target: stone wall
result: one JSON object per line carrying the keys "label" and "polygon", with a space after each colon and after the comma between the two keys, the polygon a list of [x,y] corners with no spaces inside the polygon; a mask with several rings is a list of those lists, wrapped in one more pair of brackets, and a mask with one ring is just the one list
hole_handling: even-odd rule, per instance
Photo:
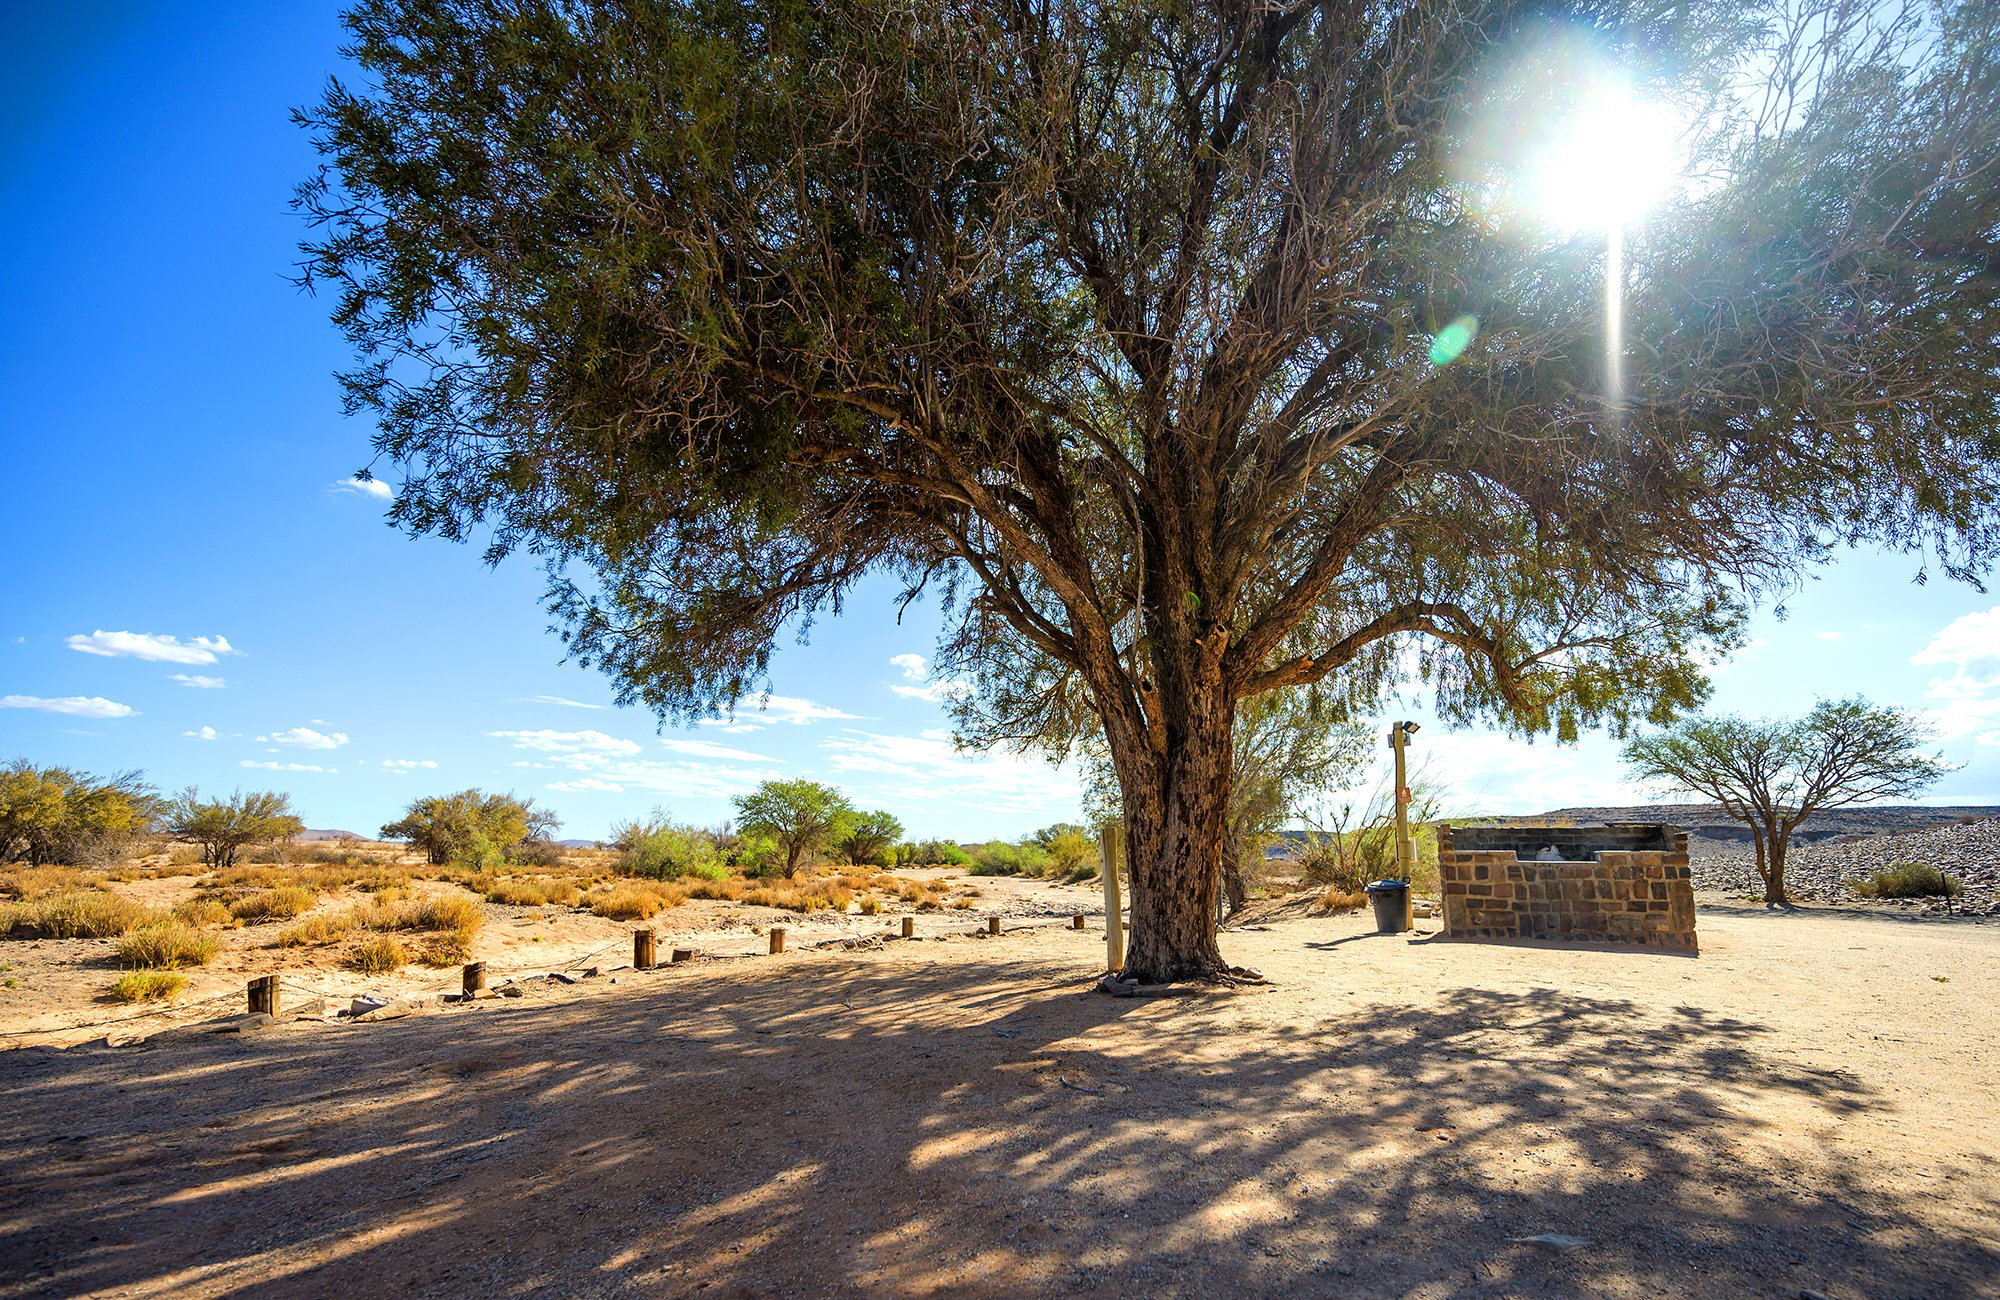
{"label": "stone wall", "polygon": [[[1673,827],[1655,824],[1624,824],[1608,827],[1535,826],[1438,828],[1439,864],[1443,893],[1445,938],[1491,940],[1528,938],[1623,943],[1691,953],[1698,951],[1686,834]],[[1527,861],[1549,845],[1563,854],[1564,861]]]}

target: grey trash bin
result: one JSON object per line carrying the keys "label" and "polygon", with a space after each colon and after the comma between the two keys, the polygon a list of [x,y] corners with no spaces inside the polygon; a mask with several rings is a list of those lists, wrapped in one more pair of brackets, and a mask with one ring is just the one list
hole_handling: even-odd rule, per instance
{"label": "grey trash bin", "polygon": [[1365,891],[1369,896],[1372,904],[1378,933],[1391,935],[1406,930],[1407,900],[1410,889],[1409,882],[1398,880],[1379,880],[1366,886]]}

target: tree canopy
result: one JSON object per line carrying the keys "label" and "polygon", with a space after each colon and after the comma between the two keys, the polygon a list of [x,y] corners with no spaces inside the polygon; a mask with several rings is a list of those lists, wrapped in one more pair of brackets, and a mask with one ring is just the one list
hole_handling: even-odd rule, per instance
{"label": "tree canopy", "polygon": [[1791,834],[1816,812],[1846,805],[1914,795],[1952,769],[1939,758],[1918,752],[1934,740],[1934,729],[1904,709],[1879,707],[1859,697],[1838,701],[1820,701],[1804,718],[1751,720],[1732,715],[1686,718],[1664,731],[1628,741],[1623,757],[1636,776],[1671,790],[1684,790],[1715,800],[1729,816],[1750,826],[1766,903],[1786,904],[1785,865]]}
{"label": "tree canopy", "polygon": [[200,845],[204,864],[221,870],[234,866],[238,852],[247,845],[289,839],[305,829],[303,820],[293,810],[288,793],[267,791],[247,793],[239,790],[222,799],[203,799],[197,789],[190,787],[175,799],[167,815],[167,828],[175,838]]}
{"label": "tree canopy", "polygon": [[735,798],[739,829],[748,834],[769,836],[778,841],[785,854],[784,874],[788,879],[796,875],[802,859],[841,838],[854,824],[856,812],[845,796],[832,787],[808,780],[767,780],[752,792]]}
{"label": "tree canopy", "polygon": [[404,840],[425,853],[432,864],[459,862],[480,866],[496,861],[527,843],[545,841],[562,823],[553,810],[535,807],[533,800],[507,794],[488,794],[473,788],[450,795],[413,799],[401,818],[380,828],[383,839]]}
{"label": "tree canopy", "polygon": [[[1557,733],[1667,719],[1704,699],[1703,663],[1735,644],[1745,603],[1851,539],[1918,548],[1950,574],[1977,575],[1992,560],[2000,446],[1993,294],[2000,277],[2000,90],[1994,5],[1490,0],[1146,2],[365,0],[347,17],[359,76],[303,114],[328,162],[300,199],[317,226],[303,274],[338,291],[334,314],[360,358],[346,389],[405,476],[391,516],[407,529],[543,554],[571,650],[667,718],[706,714],[759,686],[780,631],[832,609],[870,571],[944,594],[951,614],[938,664],[978,688],[959,702],[964,738],[1058,746],[1101,731],[1120,791],[1133,884],[1128,972],[1157,980],[1225,971],[1213,934],[1239,701],[1299,688],[1360,716],[1404,673],[1425,681],[1445,718]],[[1682,120],[1691,175],[1619,245],[1621,349],[1608,350],[1604,236],[1522,226],[1508,216],[1509,161],[1488,137],[1568,76],[1521,77],[1553,48],[1596,63]]]}
{"label": "tree canopy", "polygon": [[26,759],[15,759],[0,767],[0,862],[21,860],[31,865],[92,863],[106,860],[133,837],[152,830],[165,805],[140,771],[117,773],[105,779],[64,767],[38,767]]}

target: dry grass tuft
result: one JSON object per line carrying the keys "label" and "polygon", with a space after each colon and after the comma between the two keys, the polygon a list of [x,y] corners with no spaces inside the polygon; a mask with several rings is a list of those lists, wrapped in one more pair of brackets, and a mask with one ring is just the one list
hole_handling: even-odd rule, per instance
{"label": "dry grass tuft", "polygon": [[484,889],[484,895],[488,901],[504,905],[521,906],[540,906],[550,904],[576,906],[584,894],[575,881],[566,879],[512,877],[493,880]]}
{"label": "dry grass tuft", "polygon": [[280,931],[271,943],[274,947],[299,947],[329,943],[344,937],[354,929],[357,923],[355,914],[351,909],[307,917]]}
{"label": "dry grass tuft", "polygon": [[114,938],[145,925],[158,923],[163,917],[157,910],[102,890],[90,889],[52,894],[11,907],[7,930],[47,938]]}
{"label": "dry grass tuft", "polygon": [[392,973],[407,965],[410,959],[407,951],[397,939],[388,935],[375,935],[357,946],[349,955],[346,963],[351,969],[364,973]]}
{"label": "dry grass tuft", "polygon": [[1351,912],[1366,906],[1369,900],[1365,893],[1349,890],[1337,884],[1328,887],[1313,903],[1309,909],[1311,914],[1324,916],[1340,912]]}
{"label": "dry grass tuft", "polygon": [[183,901],[172,908],[171,913],[175,919],[185,924],[194,926],[211,925],[227,925],[237,919],[229,907],[218,899],[208,896],[197,896]]}
{"label": "dry grass tuft", "polygon": [[435,967],[442,967],[460,964],[470,959],[472,930],[454,930],[429,936],[418,953],[418,958],[423,964]]}
{"label": "dry grass tuft", "polygon": [[170,999],[181,993],[187,985],[186,977],[175,970],[134,970],[123,974],[110,988],[111,995],[118,1000],[126,1003]]}
{"label": "dry grass tuft", "polygon": [[247,921],[294,918],[302,915],[314,905],[315,894],[312,889],[299,885],[286,885],[261,891],[235,900],[229,906],[230,914]]}
{"label": "dry grass tuft", "polygon": [[616,885],[602,892],[590,895],[586,901],[591,911],[600,916],[615,920],[648,919],[660,912],[678,906],[687,896],[683,890],[654,883],[633,882]]}
{"label": "dry grass tuft", "polygon": [[30,900],[65,891],[79,891],[97,887],[99,880],[91,873],[71,866],[44,866],[40,867],[21,867],[0,873],[0,894],[24,900]]}
{"label": "dry grass tuft", "polygon": [[217,938],[180,923],[169,923],[140,928],[125,936],[118,945],[117,954],[121,964],[133,970],[162,969],[205,965],[215,957],[219,947]]}

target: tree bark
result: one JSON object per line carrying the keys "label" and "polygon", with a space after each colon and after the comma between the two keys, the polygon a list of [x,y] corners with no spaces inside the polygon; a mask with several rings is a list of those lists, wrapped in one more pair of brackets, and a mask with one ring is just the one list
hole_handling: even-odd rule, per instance
{"label": "tree bark", "polygon": [[1127,857],[1131,883],[1131,932],[1122,975],[1151,983],[1222,978],[1229,973],[1216,941],[1216,909],[1223,857],[1228,845],[1227,815],[1233,758],[1234,702],[1217,680],[1185,692],[1181,707],[1162,710],[1169,720],[1166,749],[1150,767],[1152,780],[1124,782]]}
{"label": "tree bark", "polygon": [[1786,894],[1784,875],[1789,836],[1789,830],[1781,825],[1770,829],[1771,843],[1766,855],[1768,865],[1765,875],[1765,887],[1764,902],[1768,905],[1790,905]]}

